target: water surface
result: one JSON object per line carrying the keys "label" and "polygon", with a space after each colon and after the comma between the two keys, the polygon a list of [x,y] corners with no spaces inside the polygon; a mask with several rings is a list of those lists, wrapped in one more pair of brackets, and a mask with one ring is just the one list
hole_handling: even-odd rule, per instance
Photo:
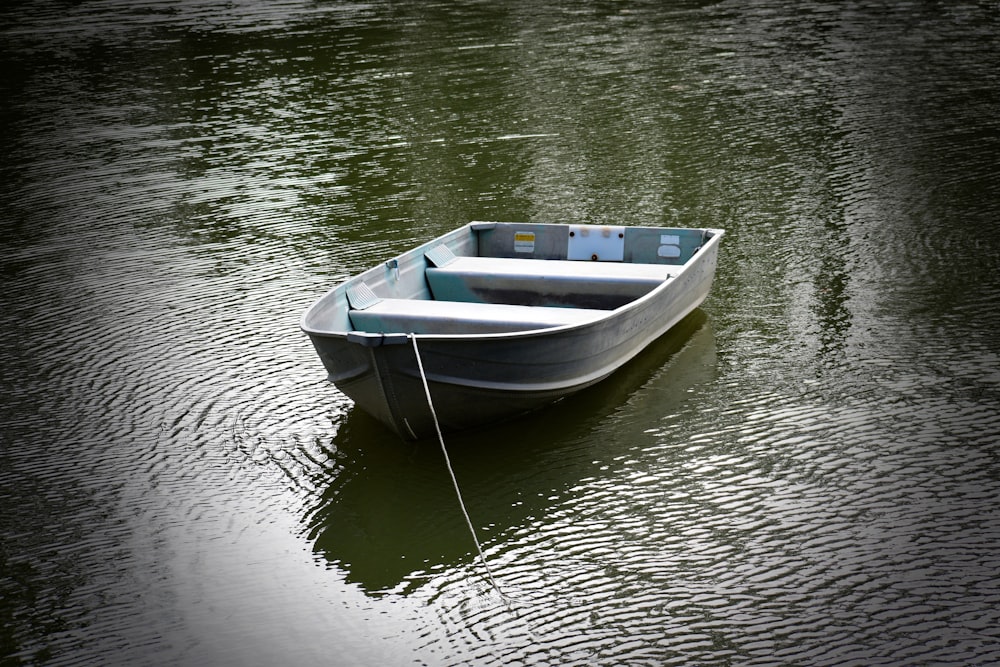
{"label": "water surface", "polygon": [[[0,10],[0,225],[3,232],[0,355],[0,652],[4,664],[429,664],[988,664],[1000,662],[1000,226],[1000,10],[994,3],[820,2],[455,2],[95,2],[21,2]],[[466,528],[436,443],[400,443],[329,384],[297,320],[310,302],[345,277],[472,219],[725,227],[714,291],[700,310],[614,378],[535,417],[448,439],[450,457],[493,575],[511,604],[492,587]]]}

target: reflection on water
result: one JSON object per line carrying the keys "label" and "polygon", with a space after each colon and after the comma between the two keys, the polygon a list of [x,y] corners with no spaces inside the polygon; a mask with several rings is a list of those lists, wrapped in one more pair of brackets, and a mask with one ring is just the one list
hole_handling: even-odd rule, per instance
{"label": "reflection on water", "polygon": [[[990,664],[1000,662],[1000,449],[1000,181],[996,178],[1000,139],[1000,11],[993,3],[820,2],[451,2],[83,1],[18,0],[0,6],[0,394],[0,664],[329,664],[332,658],[356,664]],[[339,280],[475,218],[725,227],[717,280],[700,316],[611,381],[523,421],[449,439],[449,453],[500,587],[531,604],[504,605],[485,580],[434,443],[402,444],[360,414],[329,384],[297,322],[307,305]]]}
{"label": "reflection on water", "polygon": [[[618,429],[627,428],[629,417],[648,396],[656,396],[659,409],[682,402],[693,385],[707,383],[714,368],[714,339],[703,312],[696,311],[614,376],[599,385],[529,417],[486,430],[450,435],[446,442],[451,458],[464,474],[459,482],[481,528],[491,536],[522,524],[528,517],[537,522],[553,494],[572,487],[595,472],[591,440],[612,420]],[[476,553],[436,441],[407,447],[361,411],[352,411],[333,441],[337,462],[331,471],[335,481],[320,497],[321,505],[311,512],[309,533],[316,551],[347,572],[349,578],[371,593],[406,592],[446,566],[469,560]],[[494,454],[486,460],[479,455],[484,451]],[[509,483],[518,480],[515,490]]]}

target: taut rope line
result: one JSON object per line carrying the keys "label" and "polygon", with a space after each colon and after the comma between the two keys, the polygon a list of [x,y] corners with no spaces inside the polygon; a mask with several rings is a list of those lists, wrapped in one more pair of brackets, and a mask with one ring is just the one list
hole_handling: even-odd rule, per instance
{"label": "taut rope line", "polygon": [[474,527],[465,505],[459,485],[452,467],[438,420],[434,407],[418,346],[416,334],[410,334],[419,372],[430,412],[433,419],[438,438],[448,471],[450,475],[461,509],[477,550],[479,556],[492,586],[503,599],[508,602],[513,601],[500,588],[493,576],[485,557]]}

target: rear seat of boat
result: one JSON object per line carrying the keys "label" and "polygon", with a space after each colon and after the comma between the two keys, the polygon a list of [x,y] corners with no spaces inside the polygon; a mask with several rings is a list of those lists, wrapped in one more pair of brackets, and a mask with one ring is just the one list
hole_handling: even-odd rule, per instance
{"label": "rear seat of boat", "polygon": [[568,260],[546,260],[523,258],[499,258],[456,256],[444,246],[438,246],[426,254],[430,265],[426,271],[427,280],[435,300],[582,308],[611,310],[642,296],[679,273],[681,266],[660,264],[638,264]]}

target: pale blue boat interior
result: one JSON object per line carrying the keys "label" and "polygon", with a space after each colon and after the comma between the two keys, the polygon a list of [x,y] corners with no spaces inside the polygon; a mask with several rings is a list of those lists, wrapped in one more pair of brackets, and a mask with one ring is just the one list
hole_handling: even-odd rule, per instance
{"label": "pale blue boat interior", "polygon": [[345,333],[450,335],[499,334],[577,325],[600,319],[678,276],[686,263],[706,241],[706,230],[527,223],[472,223],[372,269],[341,285],[310,313],[305,323],[310,329]]}

